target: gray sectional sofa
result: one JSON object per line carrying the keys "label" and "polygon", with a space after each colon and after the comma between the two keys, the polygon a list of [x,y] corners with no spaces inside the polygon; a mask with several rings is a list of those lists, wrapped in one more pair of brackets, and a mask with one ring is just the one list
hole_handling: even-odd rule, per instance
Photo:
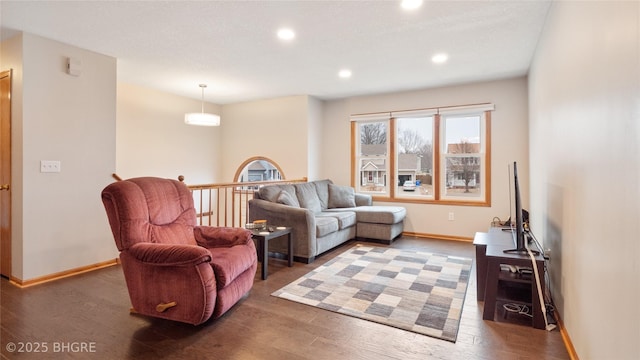
{"label": "gray sectional sofa", "polygon": [[[372,199],[370,195],[355,193],[352,187],[336,185],[329,179],[302,183],[263,186],[255,193],[253,199],[249,201],[249,221],[265,219],[269,225],[292,227],[292,235],[295,261],[310,263],[319,255],[351,239],[358,238],[371,239],[378,242],[389,243],[402,233],[406,214],[406,208],[395,206],[372,206]],[[284,242],[276,242],[270,249],[275,252],[287,252]]]}

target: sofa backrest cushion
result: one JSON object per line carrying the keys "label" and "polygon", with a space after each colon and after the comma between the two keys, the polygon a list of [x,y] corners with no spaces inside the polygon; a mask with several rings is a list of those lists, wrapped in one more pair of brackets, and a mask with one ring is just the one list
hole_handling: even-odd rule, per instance
{"label": "sofa backrest cushion", "polygon": [[277,203],[283,204],[284,205],[296,207],[300,207],[300,205],[296,195],[295,194],[293,195],[286,191],[287,190],[281,190],[277,198]]}
{"label": "sofa backrest cushion", "polygon": [[333,183],[330,179],[327,179],[323,180],[318,180],[311,182],[315,185],[317,194],[320,201],[322,211],[323,210],[329,209],[328,202],[329,195],[328,190],[328,186]]}
{"label": "sofa backrest cushion", "polygon": [[352,187],[329,184],[328,187],[328,208],[347,208],[356,207],[355,196],[355,192]]}
{"label": "sofa backrest cushion", "polygon": [[315,185],[312,183],[309,182],[305,183],[299,183],[295,184],[295,193],[297,197],[300,207],[308,209],[314,213],[318,213],[322,211],[321,203],[320,202]]}

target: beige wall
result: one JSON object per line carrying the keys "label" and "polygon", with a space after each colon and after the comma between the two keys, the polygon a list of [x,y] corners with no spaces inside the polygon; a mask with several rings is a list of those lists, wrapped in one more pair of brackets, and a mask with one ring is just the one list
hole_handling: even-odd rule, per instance
{"label": "beige wall", "polygon": [[550,268],[553,298],[580,359],[637,359],[640,355],[640,241],[640,69],[640,3],[636,2],[556,2],[552,5],[545,28],[537,49],[530,74],[530,125],[531,211],[533,230],[551,250]]}
{"label": "beige wall", "polygon": [[222,141],[223,146],[220,154],[223,168],[223,176],[220,180],[224,182],[232,181],[236,171],[243,162],[252,157],[261,156],[267,157],[278,164],[288,179],[298,179],[309,175],[309,141],[307,136],[309,132],[308,96],[292,96],[287,97],[232,104],[223,106],[222,129],[224,135]]}
{"label": "beige wall", "polygon": [[[18,279],[27,280],[112,259],[117,256],[100,199],[100,192],[111,180],[110,174],[115,170],[116,59],[29,34],[23,34],[2,43],[2,68],[14,68],[13,88],[16,96],[12,104],[12,276]],[[82,74],[76,78],[65,73],[66,57],[76,57],[82,61]],[[61,173],[40,173],[40,160],[56,160],[61,162]]]}
{"label": "beige wall", "polygon": [[309,123],[308,132],[308,176],[309,180],[317,180],[323,178],[322,169],[323,153],[322,144],[322,140],[324,136],[323,127],[323,101],[308,96],[308,119]]}
{"label": "beige wall", "polygon": [[[523,77],[513,79],[396,93],[357,97],[325,102],[324,113],[324,124],[322,177],[327,177],[339,184],[347,185],[351,182],[350,131],[350,115],[354,114],[458,105],[485,103],[489,102],[495,104],[495,110],[492,114],[492,170],[491,177],[492,207],[474,207],[445,205],[397,203],[407,208],[408,213],[405,225],[405,231],[427,234],[443,235],[472,238],[477,231],[486,231],[495,215],[505,219],[509,214],[509,187],[508,164],[517,161],[519,165],[519,172],[525,179],[528,174],[528,151],[527,122],[528,118],[527,95],[527,80]],[[525,208],[528,208],[528,182],[521,184]],[[448,221],[448,212],[454,212],[456,221]]]}
{"label": "beige wall", "polygon": [[[184,123],[184,115],[188,112],[199,112],[201,108],[201,101],[183,97],[126,83],[117,83],[117,131],[116,136],[117,172],[120,177],[127,178],[142,176],[153,176],[177,179],[178,175],[184,175],[186,184],[205,184],[226,181],[221,175],[222,163],[221,149],[223,149],[221,141],[222,127],[191,126]],[[205,112],[221,114],[221,106],[205,102]],[[228,119],[222,118],[220,122],[224,125]]]}

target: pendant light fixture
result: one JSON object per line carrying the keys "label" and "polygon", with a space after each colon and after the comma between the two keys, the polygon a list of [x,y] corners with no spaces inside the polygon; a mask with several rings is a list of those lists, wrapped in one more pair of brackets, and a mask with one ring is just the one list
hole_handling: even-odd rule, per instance
{"label": "pendant light fixture", "polygon": [[204,113],[204,89],[208,86],[205,84],[200,84],[199,86],[202,90],[202,107],[200,113],[189,113],[185,114],[185,123],[190,125],[209,126],[220,126],[220,116],[214,114]]}

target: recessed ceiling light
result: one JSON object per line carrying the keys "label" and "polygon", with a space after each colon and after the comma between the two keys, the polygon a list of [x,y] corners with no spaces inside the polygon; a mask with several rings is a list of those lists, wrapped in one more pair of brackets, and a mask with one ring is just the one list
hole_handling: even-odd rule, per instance
{"label": "recessed ceiling light", "polygon": [[341,78],[350,78],[352,76],[352,72],[350,70],[346,69],[343,69],[339,71],[338,76]]}
{"label": "recessed ceiling light", "polygon": [[402,0],[401,3],[401,7],[406,10],[414,10],[418,8],[422,5],[423,1],[421,0]]}
{"label": "recessed ceiling light", "polygon": [[294,37],[295,39],[295,34],[293,30],[288,28],[282,28],[278,30],[277,34],[280,39],[285,40],[292,40]]}
{"label": "recessed ceiling light", "polygon": [[448,59],[448,55],[444,53],[438,53],[433,56],[431,60],[432,60],[433,63],[440,64],[445,63]]}

